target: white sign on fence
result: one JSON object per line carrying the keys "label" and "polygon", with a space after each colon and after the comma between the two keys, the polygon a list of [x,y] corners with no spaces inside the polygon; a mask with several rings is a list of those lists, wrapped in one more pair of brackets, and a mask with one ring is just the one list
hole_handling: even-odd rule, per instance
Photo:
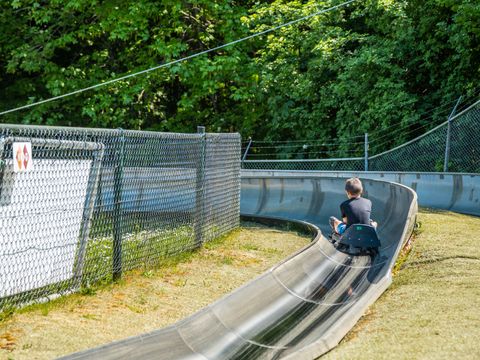
{"label": "white sign on fence", "polygon": [[13,151],[13,167],[15,173],[29,171],[33,169],[33,161],[31,143],[29,142],[14,142],[12,147]]}

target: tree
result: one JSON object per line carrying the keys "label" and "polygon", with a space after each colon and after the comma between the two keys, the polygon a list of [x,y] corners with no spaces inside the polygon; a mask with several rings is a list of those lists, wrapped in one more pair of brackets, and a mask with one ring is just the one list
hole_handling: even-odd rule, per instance
{"label": "tree", "polygon": [[[317,146],[291,146],[288,151],[293,157],[355,156],[361,154],[363,132],[371,132],[372,150],[378,152],[416,136],[446,118],[458,95],[465,95],[467,102],[477,95],[480,76],[480,5],[468,0],[450,0],[367,0],[310,18],[297,24],[195,58],[74,96],[3,117],[4,122],[142,129],[165,131],[195,131],[197,124],[206,125],[210,131],[240,131],[244,137],[271,140],[317,140]],[[76,0],[60,1],[14,0],[0,4],[0,68],[1,108],[5,109],[62,94],[184,57],[311,14],[339,3],[331,1],[240,1],[218,2],[210,0],[191,1],[155,0],[120,1]]]}

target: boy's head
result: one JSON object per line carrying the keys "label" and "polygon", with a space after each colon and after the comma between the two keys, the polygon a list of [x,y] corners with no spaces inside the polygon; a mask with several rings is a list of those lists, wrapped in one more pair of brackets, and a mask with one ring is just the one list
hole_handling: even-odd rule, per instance
{"label": "boy's head", "polygon": [[361,195],[363,191],[363,187],[361,182],[359,178],[354,177],[347,180],[346,179],[345,189],[349,198],[355,198],[361,196]]}

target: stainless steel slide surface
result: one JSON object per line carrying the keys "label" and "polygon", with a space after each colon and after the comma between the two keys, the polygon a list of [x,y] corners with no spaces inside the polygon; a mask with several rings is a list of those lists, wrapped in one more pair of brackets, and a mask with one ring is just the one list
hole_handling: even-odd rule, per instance
{"label": "stainless steel slide surface", "polygon": [[[391,282],[391,269],[400,250],[412,231],[417,208],[415,191],[399,184],[370,180],[365,180],[364,184],[366,195],[373,201],[373,218],[379,222],[379,237],[382,244],[378,255],[353,256],[337,250],[314,225],[309,227],[318,230],[312,243],[246,285],[189,317],[171,326],[148,333],[68,356],[64,359],[293,359],[313,359],[334,347],[351,328],[365,311],[383,292]],[[339,216],[339,204],[346,199],[344,191],[344,179],[310,175],[297,178],[287,173],[270,177],[252,175],[242,177],[241,214],[295,220],[316,225],[326,234],[328,230],[328,216],[333,215]]]}
{"label": "stainless steel slide surface", "polygon": [[405,172],[384,172],[374,171],[362,172],[340,171],[324,171],[320,172],[304,171],[287,172],[283,171],[261,170],[242,170],[242,174],[246,176],[269,177],[281,176],[288,174],[300,177],[310,176],[314,172],[316,176],[350,178],[356,176],[362,179],[366,178],[399,183],[407,186],[415,190],[418,196],[418,202],[420,206],[438,209],[448,210],[471,215],[480,216],[480,174],[462,173],[439,173]]}

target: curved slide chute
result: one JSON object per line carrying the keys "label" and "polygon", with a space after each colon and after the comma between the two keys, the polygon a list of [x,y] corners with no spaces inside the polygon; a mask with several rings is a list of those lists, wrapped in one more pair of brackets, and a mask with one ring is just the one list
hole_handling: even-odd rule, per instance
{"label": "curved slide chute", "polygon": [[480,216],[480,174],[468,173],[446,173],[412,172],[390,172],[370,171],[366,172],[360,171],[327,171],[317,172],[297,170],[293,171],[271,170],[243,170],[241,173],[248,177],[257,177],[266,178],[289,175],[302,178],[311,176],[313,172],[315,176],[348,178],[356,176],[362,179],[371,179],[399,183],[407,186],[411,188],[417,193],[419,206],[452,211],[476,216]]}
{"label": "curved slide chute", "polygon": [[302,224],[313,231],[314,239],[311,244],[294,254],[259,277],[214,303],[172,326],[68,356],[64,359],[118,359],[122,358],[153,359],[313,359],[334,347],[353,326],[365,311],[385,290],[391,282],[391,270],[400,251],[412,232],[417,210],[417,197],[414,191],[400,184],[371,180],[364,180],[365,195],[373,201],[372,217],[380,223],[378,233],[381,243],[378,254],[357,256],[339,251],[321,234],[329,232],[328,219],[330,215],[338,215],[339,204],[345,200],[344,179],[323,177],[312,174],[300,178],[286,174],[264,177],[253,174],[242,176],[241,214],[272,221],[289,220]]}

